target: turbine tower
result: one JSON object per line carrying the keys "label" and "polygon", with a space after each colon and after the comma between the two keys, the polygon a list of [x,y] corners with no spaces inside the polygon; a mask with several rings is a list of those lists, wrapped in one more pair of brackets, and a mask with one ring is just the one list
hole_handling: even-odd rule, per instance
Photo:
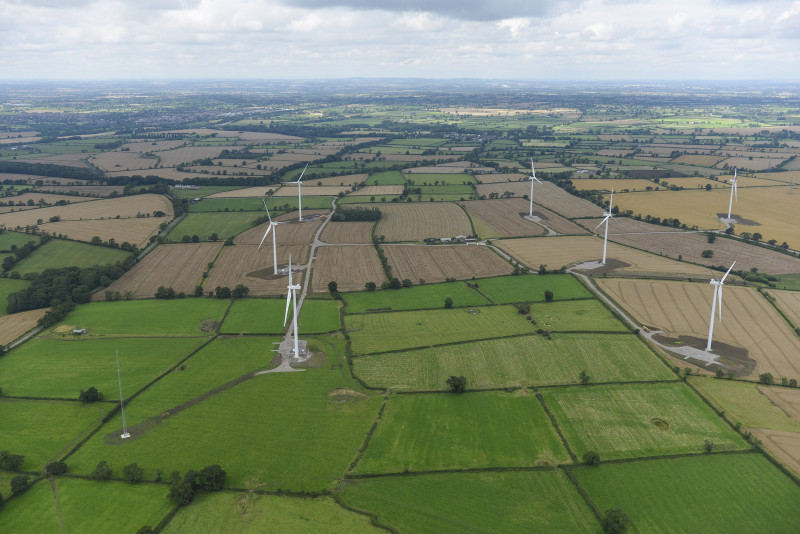
{"label": "turbine tower", "polygon": [[268,217],[270,223],[259,245],[258,249],[259,251],[263,243],[267,236],[272,229],[273,240],[272,238],[273,250],[273,257],[274,275],[278,275],[277,264],[277,259],[276,236],[276,228],[279,223],[272,220],[267,206],[264,200],[264,204]]}
{"label": "turbine tower", "polygon": [[125,439],[131,437],[127,430],[125,415],[124,410],[124,400],[122,391],[120,370],[119,363],[118,350],[116,350],[116,359],[118,375],[118,379],[120,395],[120,400],[121,414],[123,426],[123,432],[120,436],[120,438]]}
{"label": "turbine tower", "polygon": [[299,218],[299,222],[302,222],[302,202],[301,185],[301,181],[304,174],[309,164],[306,165],[297,181],[293,182],[298,184],[298,204]]}
{"label": "turbine tower", "polygon": [[729,205],[728,215],[728,219],[730,219],[731,215],[732,203],[735,195],[738,202],[737,173],[738,169],[735,169],[735,173],[734,178],[730,180],[731,187],[731,195]]}
{"label": "turbine tower", "polygon": [[529,216],[532,217],[533,204],[532,200],[534,180],[535,181],[541,184],[543,183],[535,177],[535,172],[533,159],[531,159],[532,174],[530,178],[531,182],[531,191],[529,199],[530,203]]}
{"label": "turbine tower", "polygon": [[721,280],[717,280],[715,276],[710,282],[714,287],[714,294],[712,298],[712,306],[710,322],[708,340],[706,351],[711,351],[714,322],[714,317],[717,305],[717,299],[719,302],[719,320],[721,324],[722,308],[722,290],[725,278],[727,277],[735,264],[735,260],[734,262],[722,278]]}
{"label": "turbine tower", "polygon": [[289,280],[286,309],[285,315],[284,326],[286,325],[290,303],[293,305],[293,324],[292,322],[294,348],[293,351],[294,357],[299,359],[298,338],[297,296],[297,290],[301,290],[301,285],[293,285],[292,272],[291,256],[290,254],[289,263]]}
{"label": "turbine tower", "polygon": [[603,251],[602,264],[605,265],[606,261],[607,241],[609,220],[613,218],[612,212],[613,200],[613,187],[612,187],[610,200],[609,201],[609,207],[608,212],[603,213],[604,217],[602,221],[597,225],[595,229],[600,228],[598,227],[605,223],[605,231]]}

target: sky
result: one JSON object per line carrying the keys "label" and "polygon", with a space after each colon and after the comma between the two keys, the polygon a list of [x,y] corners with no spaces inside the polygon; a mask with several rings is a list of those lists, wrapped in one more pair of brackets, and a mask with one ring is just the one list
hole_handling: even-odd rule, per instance
{"label": "sky", "polygon": [[359,77],[470,78],[550,81],[617,80],[743,80],[800,81],[800,1],[784,0],[401,0],[394,2],[373,0],[0,0],[0,80],[311,79]]}

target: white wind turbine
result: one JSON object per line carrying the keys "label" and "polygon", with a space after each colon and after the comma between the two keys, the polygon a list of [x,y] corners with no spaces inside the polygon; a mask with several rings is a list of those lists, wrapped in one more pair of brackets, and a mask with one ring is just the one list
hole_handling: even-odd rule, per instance
{"label": "white wind turbine", "polygon": [[732,203],[735,195],[737,202],[738,200],[737,177],[737,173],[738,169],[735,169],[735,173],[734,178],[730,180],[731,188],[731,195],[729,205],[728,216],[730,220],[731,216]]}
{"label": "white wind turbine", "polygon": [[276,226],[281,223],[272,220],[268,209],[265,200],[264,204],[269,220],[269,225],[259,245],[258,249],[259,251],[261,247],[268,234],[272,231],[273,239],[272,237],[273,249],[273,257],[274,275],[278,275],[277,264],[277,259],[276,236]]}
{"label": "white wind turbine", "polygon": [[721,323],[722,309],[722,290],[725,278],[727,277],[735,264],[735,260],[734,262],[722,278],[721,280],[717,280],[715,276],[710,282],[714,287],[714,294],[712,298],[712,306],[709,330],[708,341],[706,351],[711,351],[714,322],[714,317],[717,305],[717,299],[719,302],[719,320]]}
{"label": "white wind turbine", "polygon": [[299,218],[299,222],[302,222],[302,202],[301,185],[301,181],[304,174],[309,164],[306,165],[297,181],[292,183],[297,183],[298,187],[298,204]]}
{"label": "white wind turbine", "polygon": [[533,159],[531,159],[532,174],[530,178],[531,182],[531,192],[529,198],[530,202],[529,217],[530,215],[532,218],[533,204],[532,200],[534,181],[538,182],[538,183],[542,184],[542,182],[536,178]]}
{"label": "white wind turbine", "polygon": [[293,350],[295,358],[299,358],[298,339],[297,296],[297,290],[301,290],[301,285],[293,285],[292,272],[291,256],[290,254],[289,263],[289,280],[286,309],[285,315],[284,326],[286,325],[290,303],[293,303],[293,322],[292,324],[293,332],[294,350]]}
{"label": "white wind turbine", "polygon": [[608,232],[608,228],[609,220],[613,218],[612,212],[613,200],[613,188],[612,186],[611,194],[608,211],[603,213],[604,217],[602,221],[597,225],[595,229],[600,228],[598,227],[605,223],[605,231],[602,264],[605,265],[606,261],[607,240]]}

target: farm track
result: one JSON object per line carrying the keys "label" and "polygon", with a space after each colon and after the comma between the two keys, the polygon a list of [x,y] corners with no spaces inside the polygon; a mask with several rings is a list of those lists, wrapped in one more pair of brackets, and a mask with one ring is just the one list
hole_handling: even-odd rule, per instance
{"label": "farm track", "polygon": [[58,520],[60,533],[66,533],[66,530],[61,509],[60,500],[56,480],[51,476],[47,476],[49,482],[54,500],[56,515]]}

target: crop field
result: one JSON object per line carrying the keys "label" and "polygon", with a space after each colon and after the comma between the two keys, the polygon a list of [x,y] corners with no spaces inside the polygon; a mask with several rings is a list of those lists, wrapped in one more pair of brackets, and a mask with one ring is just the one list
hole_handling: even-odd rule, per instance
{"label": "crop field", "polygon": [[119,350],[121,368],[123,372],[125,388],[129,395],[157,377],[201,345],[204,339],[168,338],[157,339],[101,340],[61,340],[37,338],[15,349],[0,359],[0,370],[4,378],[3,389],[5,394],[13,396],[77,399],[79,392],[93,386],[110,399],[118,398],[115,353]]}
{"label": "crop field", "polygon": [[74,402],[10,399],[0,399],[0,430],[3,434],[3,450],[8,450],[16,454],[24,454],[25,460],[21,470],[34,471],[42,469],[46,463],[63,452],[62,450],[99,422],[106,413],[109,405],[104,404],[86,405]]}
{"label": "crop field", "polygon": [[0,278],[0,316],[5,315],[7,312],[8,294],[19,291],[26,288],[30,285],[30,281],[18,279],[4,278]]}
{"label": "crop field", "polygon": [[615,192],[630,191],[644,191],[648,187],[654,190],[659,190],[663,188],[659,185],[649,180],[641,179],[573,179],[572,181],[575,188],[582,191],[587,190],[594,190],[609,191],[613,188]]}
{"label": "crop field", "polygon": [[[800,488],[762,456],[757,454],[713,455],[614,464],[576,470],[575,475],[601,511],[615,506],[620,508],[632,519],[632,526],[639,532],[674,532],[677,526],[685,532],[761,532],[765,527],[772,533],[794,533],[800,517],[796,504],[800,498]],[[710,514],[709,509],[720,512]]]}
{"label": "crop field", "polygon": [[446,298],[452,298],[454,307],[475,306],[485,305],[491,303],[488,299],[462,282],[449,282],[451,283],[428,284],[416,286],[399,290],[386,290],[371,292],[359,291],[342,295],[346,305],[345,313],[362,313],[372,311],[394,311],[439,308],[443,308]]}
{"label": "crop field", "polygon": [[[219,199],[237,199],[254,198],[260,200],[278,189],[280,186],[274,185],[269,186],[263,186],[232,189],[225,187],[221,187],[223,190],[207,195],[206,200]],[[193,196],[202,196],[198,194]]]}
{"label": "crop field", "polygon": [[0,345],[6,345],[12,342],[30,330],[36,327],[38,321],[46,312],[49,308],[45,309],[39,309],[27,311],[9,315],[0,316]]}
{"label": "crop field", "polygon": [[[45,185],[38,188],[51,193],[77,194],[81,196],[96,197],[107,197],[114,193],[121,195],[124,191],[124,187],[120,186],[94,185]],[[74,202],[76,197],[73,195],[67,195]]]}
{"label": "crop field", "polygon": [[592,332],[624,332],[628,331],[626,326],[615,317],[611,313],[599,300],[584,300],[538,303],[531,306],[530,315],[536,327],[555,332],[587,331]]}
{"label": "crop field", "polygon": [[[203,284],[205,292],[214,290],[217,286],[233,288],[240,283],[247,286],[252,296],[285,295],[288,282],[288,274],[277,278],[273,278],[273,256],[270,243],[265,243],[260,251],[256,245],[237,245],[230,247],[224,247],[208,277]],[[294,268],[307,261],[309,250],[308,245],[278,245],[277,254],[279,267],[287,266],[290,258]],[[303,284],[305,276],[304,271],[294,272],[293,282]]]}
{"label": "crop field", "polygon": [[[530,210],[529,202],[519,198],[507,199],[483,200],[460,203],[470,214],[475,224],[475,218],[484,223],[494,230],[494,237],[515,237],[540,235],[546,232],[541,226],[522,218],[523,213],[526,217]],[[573,223],[538,205],[534,205],[534,215],[542,219],[542,223],[556,232],[567,234],[585,234],[585,230]]]}
{"label": "crop field", "polygon": [[457,192],[465,191],[472,192],[472,187],[464,187],[466,185],[475,183],[475,178],[469,175],[461,173],[461,169],[450,167],[445,167],[441,169],[447,172],[440,173],[422,173],[416,172],[405,175],[406,180],[411,181],[414,186],[461,186],[453,191]]}
{"label": "crop field", "polygon": [[[389,398],[386,409],[355,472],[360,473],[391,473],[487,467],[550,465],[569,462],[569,456],[537,398],[531,394],[524,395],[502,392],[482,392],[458,396],[437,394],[415,395],[394,395]],[[508,426],[508,419],[518,422]]]}
{"label": "crop field", "polygon": [[376,513],[382,523],[390,525],[404,532],[437,533],[450,531],[454,529],[489,532],[591,532],[599,529],[597,522],[585,502],[563,472],[559,470],[542,471],[516,471],[489,473],[455,473],[400,477],[386,477],[347,481],[341,495],[346,504]]}
{"label": "crop field", "polygon": [[342,532],[357,534],[365,533],[381,534],[383,530],[370,525],[369,517],[345,510],[330,497],[306,498],[250,493],[246,495],[224,492],[199,494],[189,507],[183,507],[162,532],[166,534],[229,532],[237,532],[243,534],[258,534],[266,532],[290,532],[300,534],[316,534],[322,532]]}
{"label": "crop field", "polygon": [[784,388],[759,386],[758,390],[790,417],[796,421],[800,422],[800,395],[797,390]]}
{"label": "crop field", "polygon": [[782,311],[795,327],[800,326],[800,292],[773,290],[769,290],[769,294],[774,298],[779,309]]}
{"label": "crop field", "polygon": [[[552,183],[546,182],[542,184],[534,184],[533,201],[567,218],[599,216],[603,213],[601,208],[585,200],[571,195]],[[479,196],[494,193],[501,195],[507,191],[511,192],[517,197],[530,194],[530,181],[522,181],[522,182],[479,184],[477,190]]]}
{"label": "crop field", "polygon": [[[800,377],[800,340],[785,321],[766,300],[755,289],[732,286],[724,289],[723,321],[715,323],[714,340],[747,349],[747,356],[757,362],[755,369],[749,374],[742,376],[752,378],[760,373],[770,372],[776,377]],[[666,330],[672,334],[696,336],[702,339],[707,337],[713,290],[709,284],[638,280],[598,279],[597,284],[642,324]],[[655,301],[659,306],[652,306]]]}
{"label": "crop field", "polygon": [[672,163],[678,163],[692,165],[696,165],[708,167],[712,167],[725,157],[714,155],[688,154],[684,154],[673,160]]}
{"label": "crop field", "polygon": [[[34,192],[27,192],[18,196],[8,197],[4,199],[0,198],[0,213],[14,212],[24,210],[37,209],[40,202],[46,205],[53,205],[59,201],[65,201],[69,203],[79,203],[94,199],[84,197],[72,196]],[[26,204],[30,200],[37,204],[31,206]],[[6,205],[13,201],[14,205]]]}
{"label": "crop field", "polygon": [[[342,192],[346,193],[350,191],[350,187],[332,186],[322,186],[322,187],[311,185],[313,182],[310,181],[305,187],[302,187],[302,196],[335,196]],[[296,186],[292,184],[283,186],[276,190],[271,197],[297,197],[298,193]]]}
{"label": "crop field", "polygon": [[371,243],[371,232],[374,222],[335,222],[331,221],[325,228],[321,237],[322,242],[337,244],[367,244]]}
{"label": "crop field", "polygon": [[403,195],[404,186],[400,185],[379,185],[377,186],[366,186],[353,192],[349,195],[368,196]]}
{"label": "crop field", "polygon": [[234,334],[238,333],[251,334],[278,334],[285,330],[283,323],[285,311],[285,299],[259,299],[247,298],[234,301],[220,329],[221,334]]}
{"label": "crop field", "polygon": [[723,168],[726,164],[728,168],[735,168],[754,171],[765,171],[779,165],[791,156],[787,154],[783,155],[775,154],[771,154],[767,157],[747,157],[743,156],[727,158],[717,163],[716,168]]}
{"label": "crop field", "polygon": [[327,246],[318,248],[313,266],[313,271],[311,291],[315,293],[327,292],[329,281],[336,281],[338,290],[343,292],[350,291],[363,290],[366,283],[372,281],[379,287],[385,279],[385,274],[373,246],[367,245],[342,245],[340,246]]}
{"label": "crop field", "polygon": [[166,218],[148,217],[146,218],[111,219],[100,220],[63,221],[41,225],[41,229],[52,235],[88,242],[96,235],[106,242],[112,238],[118,243],[128,242],[135,245],[141,249],[149,242],[149,238],[158,232],[161,223],[170,221]]}
{"label": "crop field", "polygon": [[[192,294],[195,286],[201,282],[201,277],[210,262],[214,260],[222,245],[222,243],[208,243],[164,244],[159,246],[120,278],[112,283],[107,290],[120,292],[123,297],[130,291],[134,298],[152,298],[159,286],[170,287],[178,293]],[[93,296],[94,301],[105,298],[105,291],[100,291]]]}
{"label": "crop field", "polygon": [[[310,245],[316,232],[324,220],[309,221],[305,221],[301,223],[297,221],[297,212],[290,214],[286,214],[276,218],[275,220],[284,221],[274,230],[276,233],[276,243],[279,245],[292,245],[301,244]],[[243,232],[233,240],[238,245],[257,245],[261,242],[270,223],[267,222]],[[272,236],[270,231],[270,234],[264,242],[264,247],[267,243],[271,246]],[[309,212],[306,216],[310,215],[316,212]]]}
{"label": "crop field", "polygon": [[38,243],[39,239],[37,236],[33,236],[29,234],[16,232],[6,231],[0,234],[0,251],[10,251],[12,245],[20,247],[31,241]]}
{"label": "crop field", "polygon": [[322,186],[343,186],[351,187],[363,183],[368,178],[368,174],[354,174],[350,175],[333,176],[326,178],[322,178],[316,179],[310,182],[316,185],[322,184]]}
{"label": "crop field", "polygon": [[[337,200],[337,205],[352,204],[362,204],[379,203],[384,204],[388,202],[392,202],[395,198],[400,199],[402,195],[393,195],[376,197],[356,195],[351,194],[341,199]],[[371,207],[377,207],[377,204],[376,204]]]}
{"label": "crop field", "polygon": [[[99,168],[105,171],[111,171],[120,170],[124,171],[139,170],[154,168],[158,165],[159,161],[158,156],[137,152],[123,152],[115,151],[97,154],[91,157],[90,161]],[[144,175],[146,173],[136,173]]]}
{"label": "crop field", "polygon": [[423,279],[427,282],[442,282],[448,278],[467,279],[510,274],[513,270],[510,264],[486,247],[466,245],[455,245],[451,246],[441,245],[422,246],[412,245],[387,245],[382,247],[391,266],[393,275],[400,279],[410,279],[414,284]]}
{"label": "crop field", "polygon": [[596,451],[603,460],[697,452],[704,451],[704,439],[713,442],[716,450],[730,450],[746,448],[745,442],[683,383],[661,384],[606,385],[587,388],[580,386],[567,389],[545,390],[541,393],[568,443],[579,458],[587,451]]}
{"label": "crop field", "polygon": [[402,205],[383,205],[379,206],[382,216],[375,229],[375,235],[384,235],[387,242],[422,241],[426,238],[435,237],[452,237],[472,234],[472,229],[467,215],[462,208],[454,204],[426,204],[417,203]]}
{"label": "crop field", "polygon": [[533,333],[534,327],[511,306],[492,306],[484,307],[384,313],[377,313],[345,316],[345,328],[351,337],[353,353],[362,354],[399,350],[458,342],[529,333]]}
{"label": "crop field", "polygon": [[223,240],[238,235],[252,226],[254,222],[261,214],[252,212],[236,212],[232,213],[218,212],[206,212],[204,213],[190,213],[169,232],[167,239],[174,241],[180,241],[184,235],[192,236],[196,235],[202,240],[208,240],[213,233],[217,234],[219,239]]}
{"label": "crop field", "polygon": [[[533,268],[543,264],[550,270],[587,261],[599,261],[602,257],[603,239],[587,236],[559,236],[553,237],[504,240],[494,242],[497,246],[516,259]],[[657,275],[678,277],[699,276],[706,277],[709,272],[706,268],[676,261],[612,243],[608,243],[607,260],[616,259],[628,265],[611,269],[624,274],[637,275]]]}
{"label": "crop field", "polygon": [[97,265],[111,265],[126,258],[130,253],[121,250],[103,246],[97,246],[60,239],[51,239],[26,258],[14,265],[13,270],[23,274],[34,272],[40,273],[47,269],[73,266],[85,268]]}
{"label": "crop field", "polygon": [[485,184],[505,182],[517,182],[525,179],[528,177],[524,174],[512,173],[489,173],[478,175],[474,177],[477,183],[481,184]]}
{"label": "crop field", "polygon": [[524,302],[545,302],[545,291],[552,290],[554,300],[588,299],[593,298],[593,294],[582,285],[577,279],[570,275],[553,274],[542,276],[511,276],[483,279],[477,282],[479,291],[493,302],[501,304]]}
{"label": "crop field", "polygon": [[354,373],[371,386],[407,391],[421,390],[427,391],[448,389],[444,382],[450,375],[467,376],[469,387],[478,389],[566,384],[578,384],[581,371],[588,371],[593,382],[669,380],[675,376],[643,343],[633,336],[624,336],[605,334],[560,334],[548,340],[540,336],[531,336],[475,342],[399,353],[380,354],[353,358]]}

